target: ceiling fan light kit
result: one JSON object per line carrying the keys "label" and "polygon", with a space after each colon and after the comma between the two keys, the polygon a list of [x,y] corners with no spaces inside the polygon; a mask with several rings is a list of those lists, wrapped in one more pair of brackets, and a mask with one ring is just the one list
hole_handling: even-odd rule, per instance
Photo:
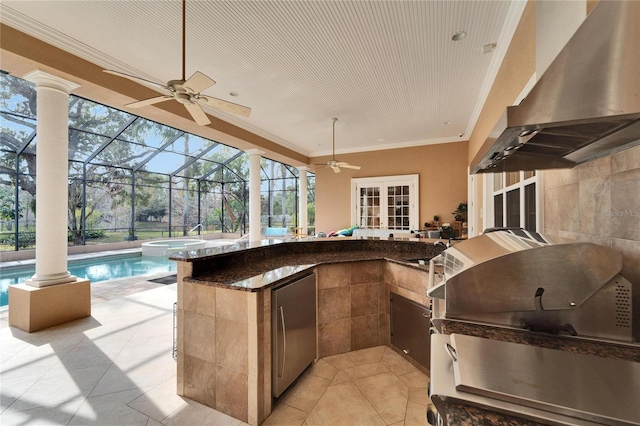
{"label": "ceiling fan light kit", "polygon": [[178,80],[170,80],[165,85],[113,70],[104,70],[104,72],[128,79],[140,83],[150,84],[166,94],[159,96],[134,102],[124,105],[133,108],[139,108],[170,100],[175,100],[184,105],[187,110],[196,123],[200,125],[209,125],[210,121],[200,104],[205,105],[244,116],[250,116],[251,109],[245,106],[213,97],[201,94],[202,91],[216,84],[214,80],[197,70],[188,80],[185,80],[186,58],[186,0],[182,0],[182,78]]}

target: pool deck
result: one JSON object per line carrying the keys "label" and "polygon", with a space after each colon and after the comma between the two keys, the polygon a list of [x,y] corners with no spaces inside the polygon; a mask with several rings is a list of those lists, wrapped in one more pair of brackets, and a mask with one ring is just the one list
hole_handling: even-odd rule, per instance
{"label": "pool deck", "polygon": [[[152,289],[167,286],[164,284],[157,284],[148,280],[164,277],[176,273],[161,272],[161,273],[103,281],[91,284],[91,291],[92,305],[102,302],[134,294],[140,292]],[[68,262],[114,255],[120,255],[132,253],[140,253],[142,248],[133,248],[135,249],[118,250],[72,255],[68,256]],[[34,265],[35,259],[28,260],[7,262],[0,263],[0,270],[3,268]],[[8,319],[9,311],[7,306],[0,307],[0,329],[8,327]],[[211,240],[207,242],[207,247],[216,247],[233,244],[236,240]]]}

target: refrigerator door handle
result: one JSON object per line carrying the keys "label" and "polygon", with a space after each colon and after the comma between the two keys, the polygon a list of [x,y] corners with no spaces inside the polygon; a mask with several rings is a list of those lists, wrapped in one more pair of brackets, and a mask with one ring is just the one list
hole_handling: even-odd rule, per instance
{"label": "refrigerator door handle", "polygon": [[283,306],[280,306],[279,308],[282,326],[283,334],[282,332],[283,340],[283,344],[282,363],[282,367],[281,371],[278,375],[279,378],[282,378],[284,373],[285,364],[286,358],[286,331],[284,313]]}

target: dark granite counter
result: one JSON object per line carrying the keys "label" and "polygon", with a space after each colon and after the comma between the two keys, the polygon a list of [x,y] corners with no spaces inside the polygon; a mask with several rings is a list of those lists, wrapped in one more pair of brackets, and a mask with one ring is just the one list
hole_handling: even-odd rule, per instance
{"label": "dark granite counter", "polygon": [[427,261],[441,252],[443,248],[435,246],[432,242],[424,241],[370,240],[337,238],[330,240],[264,240],[252,243],[242,242],[229,246],[212,248],[176,253],[169,258],[173,260],[192,263],[193,273],[184,281],[205,285],[225,287],[248,291],[258,291],[277,283],[286,278],[292,278],[319,264],[381,260],[387,260],[425,271],[427,266],[417,264],[418,259]]}
{"label": "dark granite counter", "polygon": [[616,359],[640,362],[640,344],[631,342],[610,342],[599,340],[532,332],[526,330],[472,323],[462,321],[442,320],[442,333],[447,334],[461,334],[540,347]]}

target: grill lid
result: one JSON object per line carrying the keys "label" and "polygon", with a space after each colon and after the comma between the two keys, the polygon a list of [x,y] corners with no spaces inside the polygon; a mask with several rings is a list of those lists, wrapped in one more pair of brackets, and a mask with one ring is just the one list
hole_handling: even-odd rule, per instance
{"label": "grill lid", "polygon": [[581,305],[622,270],[622,255],[596,244],[582,242],[578,243],[548,245],[538,244],[524,238],[515,238],[523,242],[519,247],[496,244],[505,233],[501,231],[476,237],[457,244],[443,253],[447,269],[447,263],[454,265],[454,269],[446,273],[446,312],[451,315],[462,314],[572,309]]}

